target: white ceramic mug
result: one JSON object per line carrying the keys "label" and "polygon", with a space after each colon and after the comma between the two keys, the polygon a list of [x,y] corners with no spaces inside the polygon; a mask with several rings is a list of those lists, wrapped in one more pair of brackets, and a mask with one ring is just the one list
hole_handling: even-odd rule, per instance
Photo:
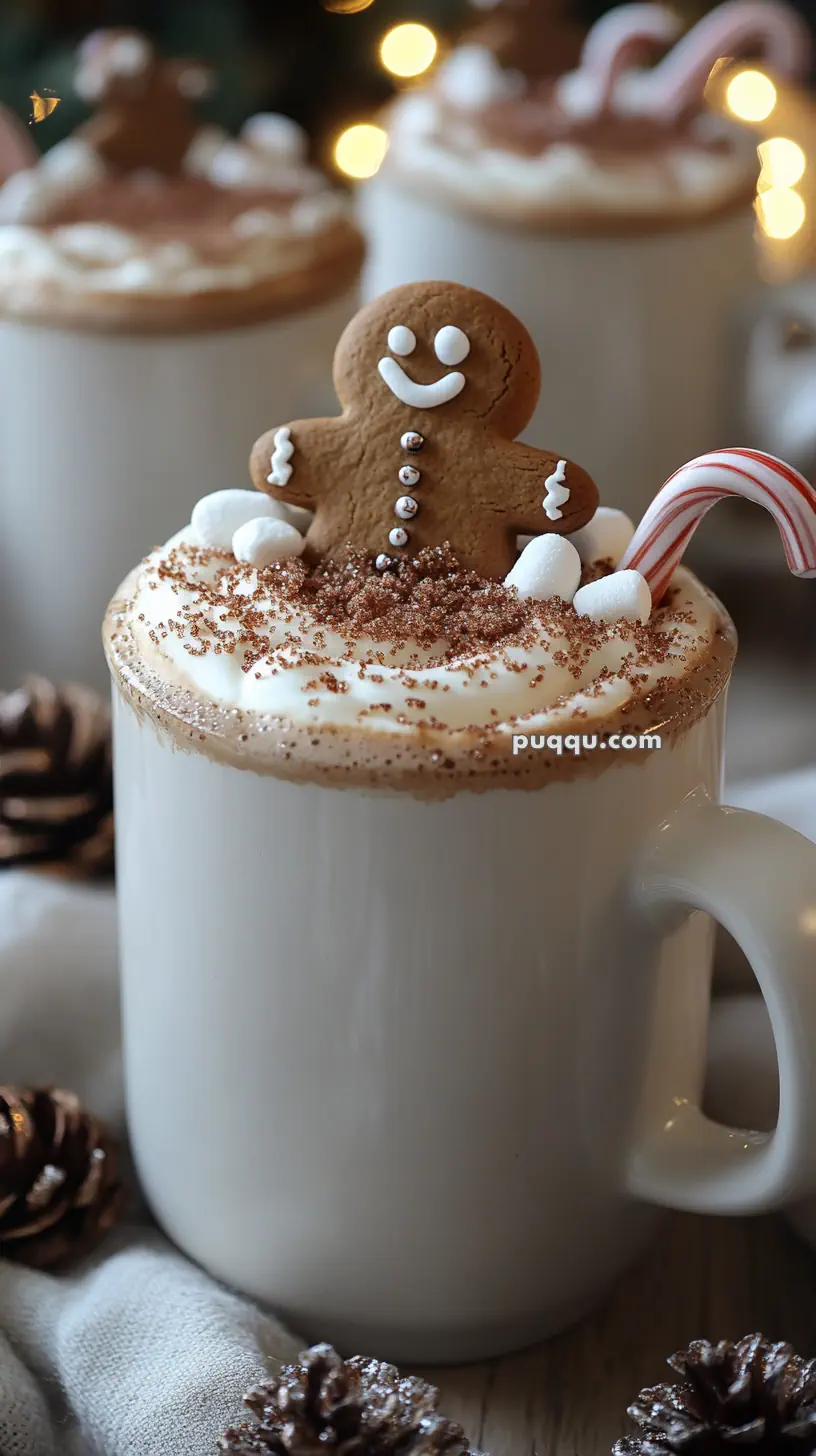
{"label": "white ceramic mug", "polygon": [[[289,782],[211,760],[194,733],[183,752],[145,703],[115,692],[118,886],[129,1124],[141,1180],[158,1219],[178,1245],[222,1279],[271,1304],[301,1335],[381,1357],[422,1362],[459,1361],[495,1355],[552,1333],[587,1309],[650,1238],[657,1204],[716,1213],[759,1212],[816,1189],[816,1101],[811,1094],[816,1017],[812,914],[816,895],[816,849],[772,820],[720,807],[724,696],[678,741],[635,763],[622,756],[599,776],[554,782],[541,789],[468,792],[430,803],[393,790],[363,791]],[[711,921],[700,909],[724,923],[747,952],[767,998],[779,1052],[783,1104],[775,1133],[755,1139],[709,1121],[700,1112],[709,1000]]]}
{"label": "white ceramic mug", "polygon": [[285,416],[332,411],[331,363],[337,338],[357,305],[349,294],[295,316],[234,330],[158,337],[71,331],[6,319],[0,326],[0,687],[11,687],[25,672],[38,671],[59,681],[74,680],[107,690],[108,678],[99,638],[99,623],[109,597],[134,560],[174,532],[204,493],[248,483],[248,445],[266,425],[272,400]]}
{"label": "white ceramic mug", "polygon": [[604,482],[605,497],[637,519],[652,500],[656,482],[668,478],[678,462],[723,445],[729,433],[728,363],[729,321],[738,302],[756,285],[757,269],[751,207],[665,231],[633,231],[629,236],[566,235],[465,215],[442,202],[421,195],[384,172],[361,189],[359,207],[370,244],[363,282],[365,300],[406,282],[448,278],[482,290],[525,320],[541,355],[544,382],[538,409],[524,438],[541,447],[559,449]]}

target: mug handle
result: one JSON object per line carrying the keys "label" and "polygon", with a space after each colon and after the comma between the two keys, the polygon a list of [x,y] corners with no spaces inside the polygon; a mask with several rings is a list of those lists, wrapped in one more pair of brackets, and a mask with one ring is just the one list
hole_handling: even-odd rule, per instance
{"label": "mug handle", "polygon": [[769,1133],[746,1132],[711,1121],[693,1100],[673,1095],[671,1086],[646,1092],[636,1139],[626,1162],[626,1187],[636,1197],[680,1210],[713,1214],[761,1213],[804,1197],[816,1188],[816,846],[795,831],[761,814],[716,805],[703,792],[694,792],[661,828],[657,842],[639,862],[631,885],[638,914],[661,936],[685,922],[691,909],[708,912],[730,932],[752,966],[768,1009],[779,1062],[779,1110],[777,1128]]}

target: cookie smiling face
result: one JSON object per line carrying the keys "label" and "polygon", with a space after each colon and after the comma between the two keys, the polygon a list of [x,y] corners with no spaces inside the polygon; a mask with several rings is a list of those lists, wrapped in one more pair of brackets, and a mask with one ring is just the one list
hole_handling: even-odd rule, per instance
{"label": "cookie smiling face", "polygon": [[359,406],[374,418],[403,407],[406,428],[410,425],[410,412],[434,411],[445,407],[445,416],[488,425],[512,439],[526,427],[537,403],[541,370],[532,340],[517,319],[492,299],[456,284],[427,282],[409,285],[389,292],[366,307],[345,331],[335,359],[335,388],[345,409],[355,411]]}
{"label": "cookie smiling face", "polygon": [[[395,357],[406,358],[415,352],[417,345],[416,335],[406,325],[396,325],[389,331],[388,342],[390,354],[379,361],[379,373],[392,393],[404,404],[418,408],[435,408],[456,398],[466,386],[466,376],[458,371],[453,371],[428,384],[417,383]],[[434,353],[441,364],[451,366],[462,363],[470,353],[470,340],[464,331],[453,325],[444,325],[434,338]]]}

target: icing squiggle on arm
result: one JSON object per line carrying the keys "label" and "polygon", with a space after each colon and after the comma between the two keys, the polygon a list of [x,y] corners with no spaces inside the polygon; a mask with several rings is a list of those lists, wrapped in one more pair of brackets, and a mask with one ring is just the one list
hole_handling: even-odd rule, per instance
{"label": "icing squiggle on arm", "polygon": [[561,507],[569,500],[571,492],[564,484],[566,477],[566,460],[558,461],[557,470],[545,481],[546,495],[542,505],[548,518],[552,520],[562,519],[563,514]]}
{"label": "icing squiggle on arm", "polygon": [[293,467],[290,463],[295,450],[294,442],[292,441],[290,428],[285,426],[278,429],[274,437],[274,451],[271,457],[271,471],[267,478],[268,483],[280,487],[285,487],[289,482],[293,473]]}

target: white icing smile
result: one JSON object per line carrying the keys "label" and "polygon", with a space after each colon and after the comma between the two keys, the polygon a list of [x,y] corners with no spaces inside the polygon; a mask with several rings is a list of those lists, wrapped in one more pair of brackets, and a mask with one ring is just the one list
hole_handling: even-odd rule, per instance
{"label": "white icing smile", "polygon": [[449,402],[458,396],[465,386],[466,380],[464,375],[458,371],[451,372],[433,383],[425,385],[416,382],[411,379],[397,360],[390,357],[384,357],[378,364],[379,372],[390,391],[405,405],[416,408],[434,408]]}
{"label": "white icing smile", "polygon": [[[379,372],[389,389],[402,403],[415,408],[433,408],[451,401],[460,394],[466,383],[465,375],[457,371],[447,374],[432,384],[424,385],[414,382],[396,359],[386,356],[378,363]],[[470,352],[470,340],[464,331],[453,325],[446,325],[437,332],[434,342],[434,350],[439,361],[449,367],[461,364]],[[389,331],[387,343],[392,353],[404,358],[410,356],[418,346],[415,333],[405,325],[396,325]]]}

